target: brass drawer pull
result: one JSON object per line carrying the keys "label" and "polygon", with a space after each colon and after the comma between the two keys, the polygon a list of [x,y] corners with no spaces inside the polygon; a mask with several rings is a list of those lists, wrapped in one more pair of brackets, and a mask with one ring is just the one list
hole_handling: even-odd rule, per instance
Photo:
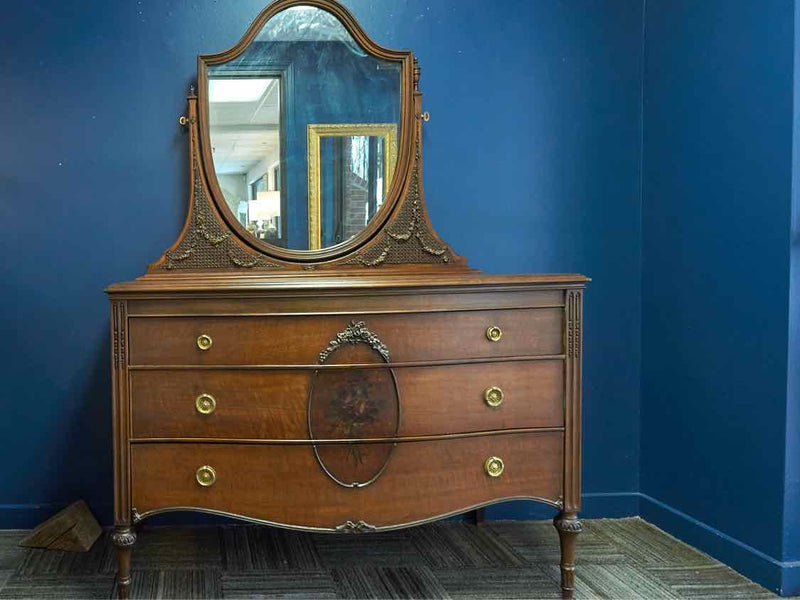
{"label": "brass drawer pull", "polygon": [[500,340],[502,336],[502,331],[500,327],[494,326],[490,326],[486,331],[486,336],[488,340],[492,342],[496,342]]}
{"label": "brass drawer pull", "polygon": [[200,350],[205,351],[210,349],[213,345],[213,341],[211,337],[207,334],[203,334],[197,337],[197,345]]}
{"label": "brass drawer pull", "polygon": [[500,387],[492,386],[486,389],[484,393],[484,399],[487,405],[492,408],[496,408],[500,406],[504,398],[504,392]]}
{"label": "brass drawer pull", "polygon": [[211,466],[205,465],[197,469],[195,476],[198,484],[203,487],[209,487],[215,484],[216,478],[216,472]]}
{"label": "brass drawer pull", "polygon": [[498,457],[490,457],[486,459],[484,464],[484,468],[487,475],[494,478],[501,476],[504,470],[504,463],[502,459]]}
{"label": "brass drawer pull", "polygon": [[195,403],[196,409],[199,413],[204,415],[208,415],[212,414],[215,410],[217,404],[215,399],[211,394],[203,393],[197,397]]}

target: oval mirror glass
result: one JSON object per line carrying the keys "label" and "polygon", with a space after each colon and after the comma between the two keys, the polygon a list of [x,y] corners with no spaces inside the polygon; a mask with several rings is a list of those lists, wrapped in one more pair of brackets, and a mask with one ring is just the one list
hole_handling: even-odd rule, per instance
{"label": "oval mirror glass", "polygon": [[341,244],[361,232],[383,205],[395,171],[400,133],[402,64],[373,57],[362,48],[333,14],[312,6],[295,6],[277,13],[264,26],[243,53],[228,62],[209,66],[207,87],[209,140],[218,185],[232,214],[251,235],[267,243],[292,250],[318,250]]}

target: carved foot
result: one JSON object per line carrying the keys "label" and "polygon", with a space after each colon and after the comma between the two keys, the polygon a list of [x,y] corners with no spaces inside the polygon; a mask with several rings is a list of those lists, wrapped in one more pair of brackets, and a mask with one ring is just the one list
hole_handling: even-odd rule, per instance
{"label": "carved foot", "polygon": [[575,512],[562,512],[555,517],[553,521],[555,527],[559,535],[561,551],[561,559],[560,563],[562,596],[565,598],[572,598],[574,593],[575,559],[575,545],[578,534],[582,531],[583,527]]}
{"label": "carved foot", "polygon": [[122,600],[130,599],[131,575],[131,558],[132,548],[136,541],[136,534],[132,528],[128,526],[117,526],[111,537],[112,541],[117,548],[117,581],[118,597]]}

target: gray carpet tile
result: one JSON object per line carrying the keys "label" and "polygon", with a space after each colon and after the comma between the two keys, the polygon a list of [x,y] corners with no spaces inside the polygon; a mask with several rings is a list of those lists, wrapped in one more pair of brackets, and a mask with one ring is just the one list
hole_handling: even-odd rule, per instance
{"label": "gray carpet tile", "polygon": [[0,571],[9,570],[13,570],[24,555],[25,549],[17,544],[30,532],[22,530],[7,530],[5,531],[0,531]]}
{"label": "gray carpet tile", "polygon": [[13,573],[13,570],[7,569],[2,569],[0,572],[0,592],[4,588],[5,584]]}
{"label": "gray carpet tile", "polygon": [[365,567],[352,567],[332,569],[331,575],[341,598],[376,599],[413,599],[425,598],[448,599],[449,595],[433,573],[427,567],[421,566],[395,567],[383,567],[367,566]]}
{"label": "gray carpet tile", "polygon": [[262,599],[332,599],[339,598],[334,580],[327,571],[269,571],[261,573],[225,573],[222,577],[222,589],[223,597],[227,600]]}
{"label": "gray carpet tile", "polygon": [[[623,564],[581,564],[576,570],[576,600],[603,598],[617,600],[630,600],[639,599],[658,600],[675,599],[680,598],[679,594],[673,590],[659,579],[643,569],[635,569]],[[557,565],[544,565],[543,568],[550,577],[554,585],[560,581],[560,571]]]}
{"label": "gray carpet tile", "polygon": [[25,549],[15,571],[16,575],[23,578],[34,578],[59,575],[66,576],[90,576],[104,574],[112,574],[116,568],[114,548],[110,540],[109,532],[107,532],[99,538],[88,552],[76,552],[56,551],[34,548]]}
{"label": "gray carpet tile", "polygon": [[525,568],[492,568],[436,570],[435,575],[450,597],[456,600],[504,599],[533,600],[561,599],[560,588],[541,570],[535,566]]}
{"label": "gray carpet tile", "polygon": [[359,566],[394,566],[425,565],[423,559],[410,537],[412,529],[396,532],[339,535],[325,534],[318,534],[314,536],[314,543],[325,567],[329,568]]}
{"label": "gray carpet tile", "polygon": [[[482,525],[510,545],[515,551],[530,563],[557,563],[560,558],[560,548],[558,535],[551,521],[536,521],[524,522],[499,521],[486,523]],[[595,563],[626,563],[629,558],[617,548],[608,537],[600,535],[594,521],[584,521],[584,530],[579,536],[576,551],[577,561]]]}
{"label": "gray carpet tile", "polygon": [[526,560],[498,535],[484,526],[478,526],[465,522],[443,522],[409,530],[407,534],[413,541],[428,566],[435,569],[460,568],[475,568],[497,566],[510,566],[521,567],[527,564]]}
{"label": "gray carpet tile", "polygon": [[714,564],[714,560],[708,556],[670,536],[656,527],[639,518],[613,520],[598,520],[594,522],[598,534],[605,537],[616,547],[627,556],[639,564],[650,566],[660,566],[673,565],[696,566]]}
{"label": "gray carpet tile", "polygon": [[[487,598],[547,599],[559,597],[558,538],[551,522],[489,522],[478,527],[468,522],[448,521],[396,532],[356,535],[311,534],[250,525],[141,528],[133,553],[133,598],[363,598],[476,599]],[[576,599],[655,599],[726,600],[776,598],[771,593],[714,560],[639,519],[585,521],[577,546]],[[108,531],[87,554],[16,548],[24,532],[0,532],[0,600],[7,598],[110,598],[113,588],[114,550]]]}
{"label": "gray carpet tile", "polygon": [[58,576],[48,575],[39,576],[34,579],[20,577],[14,573],[0,592],[0,600],[20,599],[53,600],[82,600],[109,599],[113,585],[113,575],[95,576]]}
{"label": "gray carpet tile", "polygon": [[220,568],[222,561],[220,528],[214,526],[192,527],[162,527],[145,528],[139,532],[132,556],[133,569],[188,568],[197,568],[201,567]]}
{"label": "gray carpet tile", "polygon": [[303,570],[318,570],[322,568],[322,559],[311,534],[283,530],[275,528],[244,525],[221,527],[222,545],[222,566],[226,572],[242,572],[280,569]]}
{"label": "gray carpet tile", "polygon": [[775,597],[772,593],[745,578],[726,566],[717,563],[708,565],[688,567],[684,566],[654,567],[647,568],[647,571],[665,583],[683,598],[699,600],[719,598],[742,599],[766,599]]}
{"label": "gray carpet tile", "polygon": [[[212,598],[222,598],[221,573],[217,568],[204,568],[204,569],[134,570],[132,575],[131,600],[144,600],[148,599],[159,600],[188,600]],[[113,594],[116,598],[116,586]]]}

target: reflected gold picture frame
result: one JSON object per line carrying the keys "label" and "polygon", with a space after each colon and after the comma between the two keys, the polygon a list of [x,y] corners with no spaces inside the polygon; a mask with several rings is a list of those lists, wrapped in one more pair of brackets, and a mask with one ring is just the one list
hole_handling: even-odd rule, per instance
{"label": "reflected gold picture frame", "polygon": [[389,190],[391,186],[396,167],[398,153],[397,134],[397,125],[393,123],[369,123],[365,124],[308,124],[307,129],[308,153],[308,250],[321,250],[321,158],[320,141],[322,137],[341,137],[358,136],[381,137],[384,142],[384,155],[386,159],[384,166],[384,172],[385,190]]}

